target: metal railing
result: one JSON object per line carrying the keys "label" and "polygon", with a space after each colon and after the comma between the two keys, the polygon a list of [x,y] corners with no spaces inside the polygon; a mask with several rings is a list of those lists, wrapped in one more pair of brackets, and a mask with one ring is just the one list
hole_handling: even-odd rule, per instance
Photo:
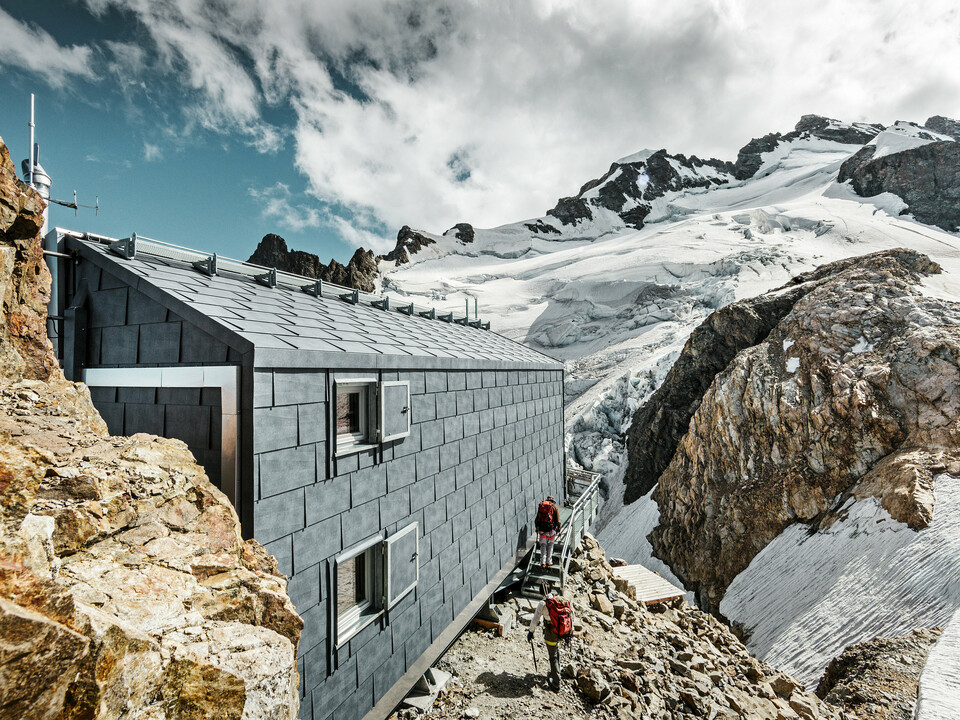
{"label": "metal railing", "polygon": [[117,239],[94,234],[60,230],[65,234],[106,246],[114,253],[129,259],[139,254],[191,264],[198,271],[209,275],[225,273],[232,273],[272,287],[281,286],[309,293],[314,296],[343,300],[355,304],[362,303],[383,310],[392,310],[406,314],[489,330],[490,322],[483,322],[475,315],[472,321],[468,314],[456,317],[453,312],[441,312],[430,306],[419,305],[413,302],[404,302],[383,294],[368,293],[334,283],[230,258],[213,253],[204,252],[134,234],[129,238]]}
{"label": "metal railing", "polygon": [[565,585],[570,561],[584,534],[596,518],[600,501],[599,495],[601,474],[569,467],[566,469],[567,499],[575,498],[565,532],[561,555],[561,586]]}

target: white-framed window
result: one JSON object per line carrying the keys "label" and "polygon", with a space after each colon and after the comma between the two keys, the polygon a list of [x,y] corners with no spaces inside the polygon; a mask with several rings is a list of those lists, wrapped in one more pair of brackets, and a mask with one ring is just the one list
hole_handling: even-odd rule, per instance
{"label": "white-framed window", "polygon": [[337,454],[354,452],[370,446],[377,441],[377,385],[374,379],[349,379],[335,381],[335,404],[336,450]]}
{"label": "white-framed window", "polygon": [[336,607],[335,643],[338,648],[394,605],[416,587],[419,575],[419,525],[415,521],[386,538],[380,533],[346,551],[334,559],[334,588],[332,594]]}
{"label": "white-framed window", "polygon": [[346,552],[335,559],[336,644],[340,646],[382,613],[382,537],[378,535],[357,548]]}
{"label": "white-framed window", "polygon": [[335,434],[335,455],[351,454],[370,447],[379,442],[390,442],[409,436],[411,423],[410,388],[408,381],[388,381],[378,382],[371,378],[337,378],[334,384]]}

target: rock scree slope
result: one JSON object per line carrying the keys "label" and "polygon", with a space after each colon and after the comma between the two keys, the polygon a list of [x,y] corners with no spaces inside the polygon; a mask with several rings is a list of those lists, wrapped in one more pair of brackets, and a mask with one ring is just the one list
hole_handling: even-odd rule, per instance
{"label": "rock scree slope", "polygon": [[827,666],[815,694],[835,705],[841,705],[855,713],[860,720],[913,720],[920,675],[931,647],[940,636],[941,631],[936,629],[918,629],[906,635],[893,638],[876,638],[847,648]]}
{"label": "rock scree slope", "polygon": [[110,437],[83,384],[65,382],[44,331],[49,280],[40,245],[42,200],[17,179],[6,148],[0,140],[0,359],[0,692],[0,717],[24,719],[105,720],[114,718],[180,720],[208,718],[292,720],[298,713],[296,647],[303,625],[286,594],[286,581],[260,544],[241,538],[237,515],[223,494],[212,485],[182,442],[145,435]]}
{"label": "rock scree slope", "polygon": [[[681,601],[649,607],[635,601],[635,590],[615,575],[601,546],[588,534],[574,557],[564,595],[572,602],[575,634],[561,649],[562,688],[556,693],[546,685],[546,653],[539,631],[535,642],[539,668],[535,670],[526,632],[533,606],[527,599],[509,599],[505,615],[512,620],[501,639],[492,631],[466,631],[438,664],[455,677],[426,715],[426,719],[554,718],[558,720],[580,718],[667,720],[694,718],[735,720],[854,720],[841,703],[831,704],[806,691],[797,680],[752,657],[730,629],[714,617]],[[400,718],[412,717],[412,711],[401,711]]]}

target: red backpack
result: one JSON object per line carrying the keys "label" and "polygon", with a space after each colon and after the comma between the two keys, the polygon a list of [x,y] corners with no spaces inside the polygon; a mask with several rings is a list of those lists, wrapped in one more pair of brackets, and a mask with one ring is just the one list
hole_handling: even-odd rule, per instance
{"label": "red backpack", "polygon": [[539,505],[535,521],[535,528],[538,532],[545,533],[549,533],[554,527],[554,517],[553,512],[555,507],[554,503],[549,500],[542,500]]}
{"label": "red backpack", "polygon": [[554,630],[561,638],[569,635],[572,631],[572,619],[571,608],[569,602],[562,598],[557,596],[550,596],[545,599],[545,603],[549,614],[551,624]]}

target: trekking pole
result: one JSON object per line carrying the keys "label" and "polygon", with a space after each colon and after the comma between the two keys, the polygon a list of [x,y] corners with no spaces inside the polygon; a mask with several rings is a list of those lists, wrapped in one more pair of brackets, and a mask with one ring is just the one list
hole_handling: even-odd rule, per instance
{"label": "trekking pole", "polygon": [[536,657],[534,641],[530,639],[530,641],[533,657],[535,668],[535,672],[538,672],[538,669]]}

